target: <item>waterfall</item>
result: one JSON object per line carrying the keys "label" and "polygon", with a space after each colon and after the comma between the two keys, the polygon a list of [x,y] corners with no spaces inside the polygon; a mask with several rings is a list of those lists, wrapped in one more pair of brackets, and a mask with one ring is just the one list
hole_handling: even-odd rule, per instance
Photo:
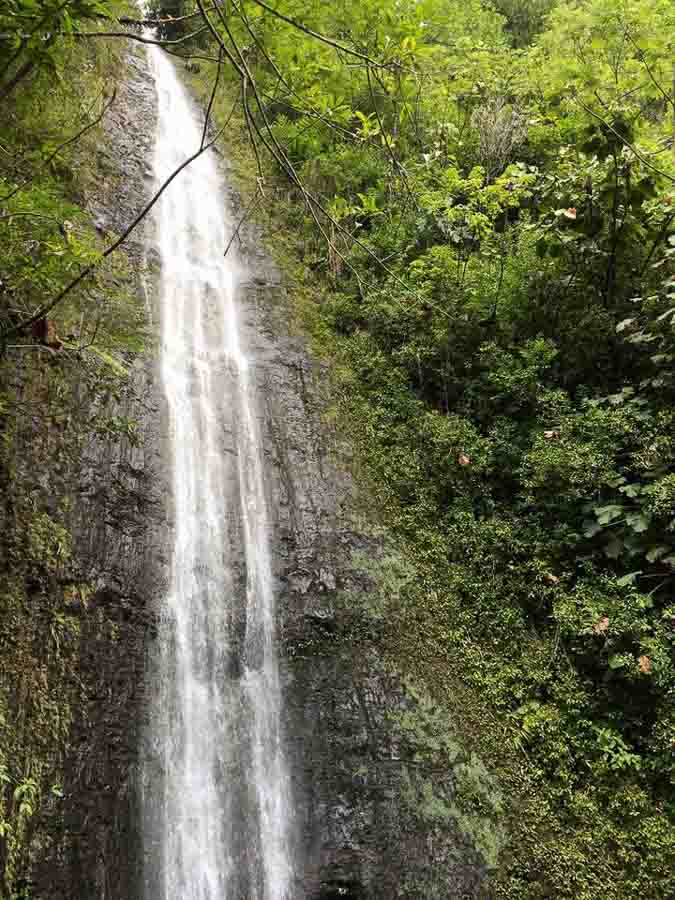
{"label": "waterfall", "polygon": [[[234,227],[227,214],[222,179],[211,151],[207,151],[176,178],[159,201],[155,224],[160,258],[161,374],[169,417],[167,454],[172,473],[174,521],[169,590],[160,619],[144,782],[144,817],[147,900],[291,900],[290,786],[282,749],[280,679],[275,644],[275,608],[262,451],[257,415],[254,362],[245,352],[236,294],[247,273],[233,246],[224,259],[223,252]],[[200,146],[202,128],[168,58],[155,47],[149,56],[158,94],[158,126],[153,170],[158,185]]]}

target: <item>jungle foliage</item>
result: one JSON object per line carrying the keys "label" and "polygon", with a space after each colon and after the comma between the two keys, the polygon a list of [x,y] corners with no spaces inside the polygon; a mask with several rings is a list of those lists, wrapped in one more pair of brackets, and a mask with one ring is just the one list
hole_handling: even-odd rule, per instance
{"label": "jungle foliage", "polygon": [[[252,167],[250,206],[273,217],[279,250],[305,268],[297,296],[321,350],[333,360],[335,415],[350,424],[351,441],[389,529],[413,563],[394,596],[382,598],[393,659],[427,686],[498,772],[510,804],[510,841],[489,888],[494,897],[653,898],[674,896],[675,588],[675,97],[673,89],[675,10],[672,0],[369,0],[328,3],[310,0],[236,0],[211,6],[198,0],[152,0],[160,41],[201,69],[201,90],[216,119],[240,122]],[[0,104],[9,111],[10,137],[0,149],[0,236],[4,243],[0,291],[3,333],[16,335],[41,296],[56,296],[72,274],[101,252],[95,233],[78,217],[66,162],[51,155],[65,135],[39,98],[46,83],[72,81],[65,54],[89,52],[73,32],[95,29],[100,16],[122,11],[109,3],[13,0],[0,26],[13,40],[0,44]],[[97,285],[107,298],[103,273],[59,307],[76,346]],[[52,25],[44,41],[17,26],[22,17],[36,23],[47,15]],[[110,321],[108,355],[128,340]]]}
{"label": "jungle foliage", "polygon": [[[230,83],[229,104],[244,96],[244,133],[255,148],[259,169],[251,201],[269,214],[286,258],[303,260],[310,303],[303,308],[320,347],[334,361],[333,412],[349,424],[350,440],[414,571],[384,611],[396,664],[422,678],[499,768],[512,797],[512,842],[491,885],[492,897],[665,897],[674,893],[675,629],[675,355],[675,191],[673,61],[675,8],[670,0],[479,2],[270,3],[246,0],[210,14],[212,57],[222,56]],[[208,96],[214,69],[202,63],[204,99]],[[471,701],[486,714],[469,728]],[[230,114],[223,97],[218,115]]]}

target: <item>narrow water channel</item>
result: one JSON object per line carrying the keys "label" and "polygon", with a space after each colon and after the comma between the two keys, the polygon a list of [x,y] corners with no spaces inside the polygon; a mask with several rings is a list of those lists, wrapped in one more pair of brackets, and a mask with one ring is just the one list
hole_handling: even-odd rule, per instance
{"label": "narrow water channel", "polygon": [[[271,568],[264,466],[257,414],[254,360],[246,353],[238,311],[238,286],[250,277],[233,248],[223,257],[232,229],[216,159],[209,150],[180,174],[160,199],[154,227],[160,256],[161,375],[168,414],[167,464],[171,470],[173,521],[170,586],[162,612],[154,680],[150,686],[151,720],[145,790],[146,900],[290,900],[292,880],[290,837],[291,804],[281,736],[281,696],[275,638],[275,601]],[[153,170],[158,184],[200,146],[202,127],[170,60],[154,47],[150,60],[158,94],[158,125]]]}

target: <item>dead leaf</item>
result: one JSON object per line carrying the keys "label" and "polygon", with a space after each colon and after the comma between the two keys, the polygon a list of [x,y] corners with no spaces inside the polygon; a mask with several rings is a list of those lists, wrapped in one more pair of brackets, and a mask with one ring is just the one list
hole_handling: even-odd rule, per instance
{"label": "dead leaf", "polygon": [[577,210],[574,206],[570,208],[566,209],[563,213],[568,219],[575,220],[577,217]]}
{"label": "dead leaf", "polygon": [[544,439],[551,440],[558,439],[560,436],[560,432],[556,430],[548,430],[543,432]]}
{"label": "dead leaf", "polygon": [[650,658],[645,655],[641,655],[638,660],[640,672],[644,674],[650,674],[652,670],[652,663]]}
{"label": "dead leaf", "polygon": [[555,575],[551,573],[545,573],[544,577],[546,581],[547,581],[551,584],[556,584],[558,583],[560,579]]}
{"label": "dead leaf", "polygon": [[57,333],[55,321],[45,318],[40,318],[34,322],[31,328],[32,337],[38,342],[46,346],[56,350],[61,350],[63,344]]}
{"label": "dead leaf", "polygon": [[593,627],[593,631],[597,634],[603,634],[608,630],[609,626],[609,618],[605,616],[600,619]]}
{"label": "dead leaf", "polygon": [[465,467],[471,465],[471,459],[465,453],[461,453],[458,458],[458,462],[460,465]]}

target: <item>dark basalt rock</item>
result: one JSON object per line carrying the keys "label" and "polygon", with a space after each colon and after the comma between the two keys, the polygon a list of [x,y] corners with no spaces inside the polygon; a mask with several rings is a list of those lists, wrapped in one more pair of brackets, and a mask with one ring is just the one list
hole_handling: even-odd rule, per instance
{"label": "dark basalt rock", "polygon": [[352,531],[342,509],[348,506],[352,487],[346,467],[335,463],[341,451],[321,419],[325,371],[311,359],[301,338],[292,336],[289,308],[278,271],[259,251],[263,239],[254,226],[242,229],[243,256],[254,272],[244,298],[243,330],[256,366],[274,533],[274,563],[280,585],[279,602],[282,663],[285,686],[286,729],[298,814],[298,898],[359,898],[368,899],[478,897],[488,866],[456,822],[456,774],[443,753],[420,755],[417,739],[396,721],[402,713],[418,705],[384,661],[377,618],[365,612],[373,581],[354,564],[355,555],[376,559],[384,553],[381,540]]}
{"label": "dark basalt rock", "polygon": [[[95,586],[86,602],[76,596],[69,600],[69,611],[78,617],[80,627],[77,678],[81,681],[83,701],[76,706],[62,763],[62,799],[50,805],[40,827],[41,845],[33,851],[32,897],[46,900],[132,900],[137,897],[141,859],[136,771],[144,697],[144,659],[158,600],[165,587],[167,512],[160,430],[162,395],[152,358],[136,360],[132,370],[132,384],[115,412],[138,422],[141,442],[133,447],[124,439],[114,445],[93,437],[85,449],[73,491],[71,524],[74,540],[71,581]],[[144,178],[155,118],[155,89],[144,57],[129,53],[125,62],[126,79],[119,87],[117,101],[104,121],[105,146],[112,162],[111,173],[84,199],[100,233],[121,232],[147,200],[149,188]],[[126,250],[134,266],[135,288],[140,305],[146,303],[144,281],[147,226],[136,231]]]}

